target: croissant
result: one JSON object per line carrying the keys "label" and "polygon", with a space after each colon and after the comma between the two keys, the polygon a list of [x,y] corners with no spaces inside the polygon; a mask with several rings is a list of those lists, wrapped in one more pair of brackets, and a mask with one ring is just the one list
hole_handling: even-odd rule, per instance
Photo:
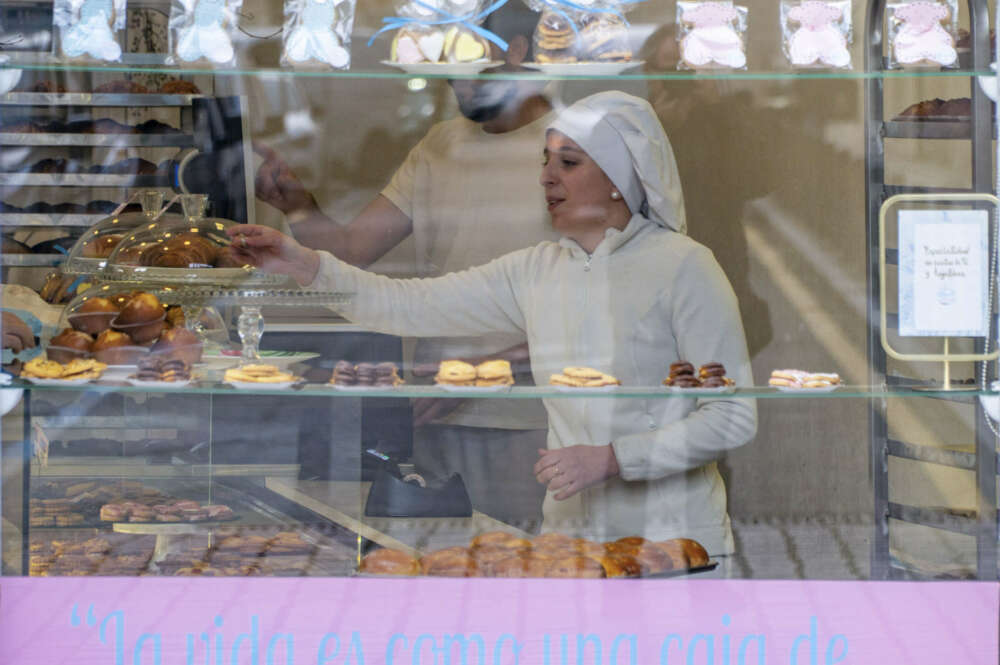
{"label": "croissant", "polygon": [[385,575],[419,575],[421,571],[420,564],[418,560],[400,551],[384,548],[369,553],[361,560],[360,571],[365,573]]}
{"label": "croissant", "polygon": [[424,574],[431,576],[462,577],[475,576],[478,572],[475,560],[465,547],[452,547],[425,555],[420,562]]}

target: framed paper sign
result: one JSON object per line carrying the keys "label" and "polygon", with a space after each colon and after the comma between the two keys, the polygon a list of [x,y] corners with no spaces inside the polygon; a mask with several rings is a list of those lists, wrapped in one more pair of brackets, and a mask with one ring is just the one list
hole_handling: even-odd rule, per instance
{"label": "framed paper sign", "polygon": [[986,337],[989,333],[989,214],[987,210],[958,209],[936,209],[932,210],[900,210],[898,214],[899,282],[899,334],[903,336]]}

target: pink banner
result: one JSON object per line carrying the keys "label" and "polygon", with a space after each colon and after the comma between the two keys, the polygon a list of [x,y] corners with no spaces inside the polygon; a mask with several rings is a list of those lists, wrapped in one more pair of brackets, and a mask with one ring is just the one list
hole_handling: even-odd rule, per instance
{"label": "pink banner", "polygon": [[0,579],[0,662],[4,665],[64,664],[83,665],[307,665],[348,664],[445,665],[451,664],[628,665],[833,665],[838,664],[997,665],[998,584],[966,582],[944,583],[781,581],[649,580],[577,581],[566,580],[326,579],[59,578],[47,579]]}

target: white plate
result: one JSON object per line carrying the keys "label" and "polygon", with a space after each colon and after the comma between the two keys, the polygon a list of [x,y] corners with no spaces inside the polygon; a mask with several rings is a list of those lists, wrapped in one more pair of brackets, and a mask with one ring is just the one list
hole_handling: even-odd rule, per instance
{"label": "white plate", "polygon": [[[260,351],[261,363],[272,365],[282,370],[293,364],[320,357],[320,353],[308,352]],[[235,367],[241,363],[242,359],[241,355],[203,354],[202,361],[208,370],[226,369]]]}
{"label": "white plate", "polygon": [[329,384],[336,390],[356,392],[392,390],[397,386],[386,386],[364,385],[347,385]]}
{"label": "white plate", "polygon": [[464,393],[495,393],[509,390],[510,385],[476,386],[462,386],[439,383],[436,383],[435,386],[449,392]]}
{"label": "white plate", "polygon": [[36,385],[57,386],[68,386],[81,385],[94,380],[89,378],[62,379],[56,378],[47,378],[23,377],[28,381]]}
{"label": "white plate", "polygon": [[596,387],[581,387],[561,385],[551,385],[558,391],[570,393],[603,393],[612,392],[622,387],[618,385],[611,385]]}
{"label": "white plate", "polygon": [[735,392],[735,386],[729,385],[731,386],[708,387],[710,388],[701,387],[697,388],[688,388],[676,386],[668,386],[671,392],[682,394],[700,395],[701,394],[730,394]]}
{"label": "white plate", "polygon": [[406,64],[384,60],[382,64],[399,69],[407,73],[420,76],[433,75],[467,76],[477,74],[487,68],[502,65],[502,61],[486,61],[467,63],[422,63]]}
{"label": "white plate", "polygon": [[799,388],[788,386],[771,386],[782,392],[799,393],[828,393],[836,390],[841,386],[839,384],[815,388],[804,388],[806,387]]}
{"label": "white plate", "polygon": [[181,388],[187,386],[192,383],[192,379],[181,381],[176,381],[172,382],[155,380],[155,381],[135,379],[136,378],[127,378],[127,381],[134,386],[144,388]]}
{"label": "white plate", "polygon": [[245,390],[286,390],[297,384],[300,381],[290,381],[274,383],[242,382],[244,381],[229,381],[225,383],[238,389]]}
{"label": "white plate", "polygon": [[634,61],[558,63],[547,63],[529,62],[523,63],[525,67],[536,69],[545,74],[559,76],[609,76],[619,74],[629,69],[643,65],[645,61],[638,61]]}

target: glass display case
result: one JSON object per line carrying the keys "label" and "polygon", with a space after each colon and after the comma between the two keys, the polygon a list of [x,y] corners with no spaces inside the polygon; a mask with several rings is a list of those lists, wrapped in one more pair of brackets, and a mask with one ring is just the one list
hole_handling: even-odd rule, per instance
{"label": "glass display case", "polygon": [[[347,65],[283,68],[281,30],[295,31],[277,3],[245,1],[233,20],[234,62],[178,61],[163,11],[132,5],[122,58],[95,64],[26,48],[4,52],[0,73],[20,73],[0,100],[0,226],[3,232],[4,308],[32,332],[3,319],[11,379],[4,386],[0,541],[4,576],[433,576],[811,579],[997,579],[996,234],[993,41],[987,2],[927,3],[951,12],[931,21],[940,49],[911,62],[905,11],[883,2],[712,3],[726,18],[713,27],[691,3],[646,2],[566,13],[562,3],[542,2],[532,14],[519,1],[449,30],[430,27],[385,1],[351,7]],[[147,228],[148,215],[132,211],[133,230],[120,235],[115,206],[152,187],[164,196],[204,192],[209,210]],[[68,251],[70,294],[55,304],[27,299],[14,286],[40,290]],[[274,247],[287,260],[269,263],[247,221],[282,231],[297,241]],[[611,133],[579,131],[579,109],[608,114]],[[226,332],[207,335],[201,312],[213,307]],[[156,296],[156,306],[125,314],[136,293]],[[114,235],[114,252],[83,251]],[[840,11],[815,26],[805,12]],[[210,258],[190,246],[208,237]]]}

